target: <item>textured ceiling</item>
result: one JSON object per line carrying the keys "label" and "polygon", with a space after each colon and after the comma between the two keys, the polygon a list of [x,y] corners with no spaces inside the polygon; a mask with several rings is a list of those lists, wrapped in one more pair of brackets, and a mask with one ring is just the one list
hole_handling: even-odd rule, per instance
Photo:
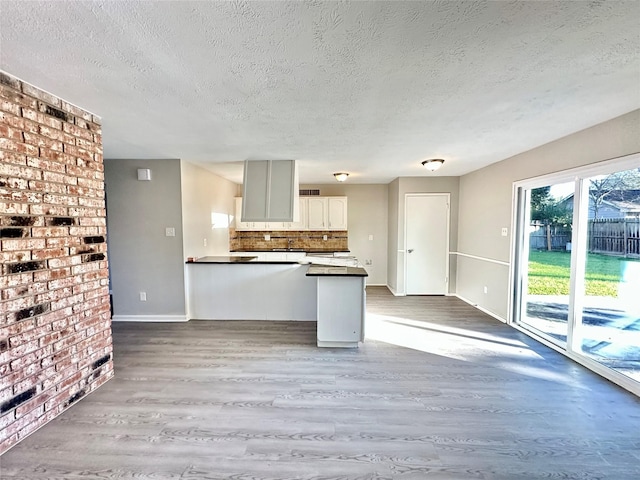
{"label": "textured ceiling", "polygon": [[149,1],[46,2],[0,1],[0,68],[102,116],[105,158],[179,158],[203,164],[235,181],[241,181],[241,162],[246,159],[298,159],[303,183],[332,183],[332,171],[351,171],[350,183],[386,183],[399,176],[426,175],[419,162],[428,157],[443,157],[447,162],[436,175],[460,175],[640,107],[640,5],[639,1],[458,2],[450,1],[418,2],[233,1],[229,2]]}

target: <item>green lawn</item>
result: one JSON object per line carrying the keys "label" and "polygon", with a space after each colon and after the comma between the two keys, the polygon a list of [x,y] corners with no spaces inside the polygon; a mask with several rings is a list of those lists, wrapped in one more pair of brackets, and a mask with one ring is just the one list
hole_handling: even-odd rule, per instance
{"label": "green lawn", "polygon": [[[569,291],[570,261],[570,252],[531,251],[529,258],[529,270],[528,293],[535,295],[568,295]],[[586,295],[618,297],[618,285],[621,280],[624,263],[631,260],[625,258],[593,254],[588,254],[586,278]]]}

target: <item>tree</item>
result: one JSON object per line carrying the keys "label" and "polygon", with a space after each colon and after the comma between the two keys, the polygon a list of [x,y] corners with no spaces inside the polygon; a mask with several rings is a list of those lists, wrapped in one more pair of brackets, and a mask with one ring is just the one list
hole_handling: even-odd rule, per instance
{"label": "tree", "polygon": [[640,201],[640,169],[633,169],[602,176],[596,177],[590,180],[589,193],[594,214],[592,218],[597,219],[599,210],[605,200],[609,199],[630,202]]}
{"label": "tree", "polygon": [[572,212],[562,200],[559,201],[550,195],[551,186],[546,186],[531,190],[530,200],[531,212],[531,221],[545,226],[546,234],[547,250],[552,250],[552,237],[551,226],[558,226],[571,227],[572,221]]}
{"label": "tree", "polygon": [[569,226],[572,222],[572,212],[562,201],[558,201],[550,195],[550,186],[546,186],[531,190],[531,221],[547,225],[558,225]]}

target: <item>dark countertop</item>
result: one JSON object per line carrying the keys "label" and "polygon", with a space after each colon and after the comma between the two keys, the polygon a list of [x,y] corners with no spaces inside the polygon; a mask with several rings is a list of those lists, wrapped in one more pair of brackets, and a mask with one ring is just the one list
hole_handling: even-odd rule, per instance
{"label": "dark countertop", "polygon": [[187,261],[186,264],[298,264],[298,261],[288,261],[284,260],[280,261],[258,261],[256,256],[205,256],[192,261]]}
{"label": "dark countertop", "polygon": [[310,265],[305,276],[342,276],[365,277],[369,275],[364,268],[357,267],[339,266],[315,265]]}
{"label": "dark countertop", "polygon": [[267,249],[259,250],[261,249],[245,250],[229,250],[232,252],[245,252],[249,253],[254,252],[264,252],[287,253],[334,253],[332,252],[349,253],[350,250],[322,249],[314,249],[310,250],[300,249],[292,249],[276,248],[274,249]]}
{"label": "dark countertop", "polygon": [[[205,256],[192,261],[187,261],[186,264],[299,264],[299,261],[258,261],[256,256]],[[369,275],[364,268],[355,267],[324,265],[318,265],[310,264],[307,269],[306,276],[345,276],[364,277]]]}

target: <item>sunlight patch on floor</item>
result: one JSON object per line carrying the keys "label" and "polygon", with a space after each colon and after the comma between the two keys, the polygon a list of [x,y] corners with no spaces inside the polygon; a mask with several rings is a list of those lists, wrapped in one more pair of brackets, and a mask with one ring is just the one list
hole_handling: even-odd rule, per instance
{"label": "sunlight patch on floor", "polygon": [[[366,322],[366,339],[375,340],[431,354],[468,362],[489,361],[497,368],[517,374],[558,383],[569,384],[575,383],[569,376],[560,372],[531,366],[530,361],[544,358],[522,342],[476,331],[398,317],[367,313]],[[503,359],[493,363],[492,359]],[[509,361],[504,361],[505,356],[509,357]]]}

